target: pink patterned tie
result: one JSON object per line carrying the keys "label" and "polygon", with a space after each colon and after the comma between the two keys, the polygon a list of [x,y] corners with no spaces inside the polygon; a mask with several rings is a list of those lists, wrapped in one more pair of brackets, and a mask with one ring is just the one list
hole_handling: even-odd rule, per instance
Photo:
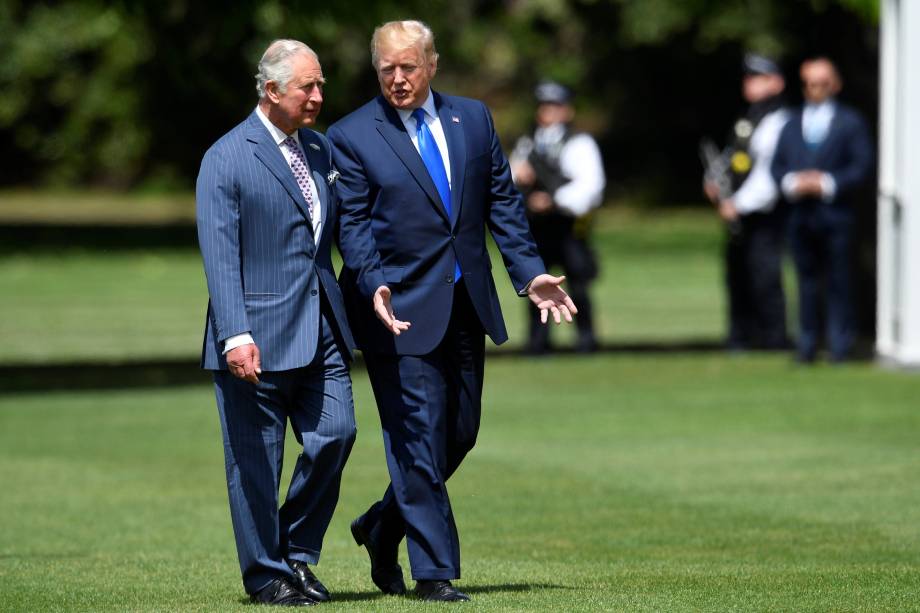
{"label": "pink patterned tie", "polygon": [[309,184],[310,170],[302,150],[295,139],[291,135],[281,142],[291,152],[290,165],[296,180],[309,207],[309,214],[311,221],[315,218],[315,204]]}

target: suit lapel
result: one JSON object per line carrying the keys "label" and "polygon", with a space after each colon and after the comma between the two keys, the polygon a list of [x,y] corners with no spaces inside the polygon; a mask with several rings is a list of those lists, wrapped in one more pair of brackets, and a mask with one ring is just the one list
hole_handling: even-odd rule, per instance
{"label": "suit lapel", "polygon": [[434,93],[436,106],[440,120],[441,126],[447,143],[451,174],[451,209],[450,218],[451,228],[456,225],[462,203],[463,188],[465,175],[466,149],[466,141],[460,116],[453,108],[449,101],[439,94]]}
{"label": "suit lapel", "polygon": [[[247,139],[255,145],[254,154],[278,180],[293,199],[301,214],[309,221],[308,207],[291,169],[277,145],[259,118],[253,113],[250,117]],[[311,238],[313,233],[312,224],[308,223]]]}
{"label": "suit lapel", "polygon": [[806,141],[804,133],[804,110],[799,110],[794,120],[797,124],[797,130],[795,131],[798,141],[798,145],[803,154],[804,162],[809,166],[813,165],[818,151],[820,147],[813,147]]}
{"label": "suit lapel", "polygon": [[319,200],[318,204],[320,211],[321,219],[324,229],[329,215],[329,209],[332,205],[332,201],[329,197],[328,188],[326,184],[326,178],[322,175],[322,171],[328,164],[328,160],[324,158],[322,152],[310,131],[302,128],[299,133],[301,143],[306,155],[314,182]]}
{"label": "suit lapel", "polygon": [[413,145],[402,121],[397,113],[382,97],[377,97],[378,104],[376,117],[378,131],[426,194],[437,211],[446,221],[450,222],[437,190],[418,152]]}
{"label": "suit lapel", "polygon": [[824,139],[816,149],[815,154],[816,161],[822,161],[828,151],[833,151],[836,147],[836,141],[839,130],[838,130],[840,118],[840,109],[838,104],[834,111]]}

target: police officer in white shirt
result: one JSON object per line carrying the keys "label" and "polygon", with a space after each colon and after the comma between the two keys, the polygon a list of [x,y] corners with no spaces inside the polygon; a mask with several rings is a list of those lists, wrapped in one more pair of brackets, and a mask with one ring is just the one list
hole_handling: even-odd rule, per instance
{"label": "police officer in white shirt", "polygon": [[780,191],[770,172],[771,164],[780,134],[789,117],[782,95],[786,85],[780,69],[775,62],[761,55],[747,54],[743,62],[744,75],[742,85],[743,97],[750,105],[745,115],[736,121],[729,149],[732,195],[727,198],[720,194],[716,185],[707,181],[704,185],[705,194],[715,203],[728,229],[725,252],[725,276],[728,296],[729,324],[727,344],[731,350],[784,348],[788,344],[786,328],[785,303],[781,274],[783,227],[782,213],[779,208]]}
{"label": "police officer in white shirt", "polygon": [[[570,89],[556,82],[544,81],[534,90],[537,102],[535,133],[519,139],[510,157],[511,170],[516,186],[524,195],[530,227],[542,258],[547,268],[560,265],[566,275],[569,293],[578,306],[576,351],[590,352],[598,348],[593,323],[592,306],[588,291],[589,284],[598,274],[596,258],[589,244],[590,213],[602,203],[606,180],[599,147],[591,135],[573,130],[572,123],[575,113]],[[530,353],[539,354],[549,350],[548,326],[541,325],[538,310],[529,307],[530,333],[527,349]]]}

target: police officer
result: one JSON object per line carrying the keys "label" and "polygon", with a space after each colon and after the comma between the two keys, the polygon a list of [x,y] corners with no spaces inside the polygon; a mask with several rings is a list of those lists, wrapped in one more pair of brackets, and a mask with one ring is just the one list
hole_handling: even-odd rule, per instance
{"label": "police officer", "polygon": [[769,170],[780,134],[790,116],[782,98],[785,82],[777,63],[763,56],[749,53],[743,60],[744,74],[742,88],[743,97],[750,105],[745,115],[736,121],[729,146],[731,195],[723,194],[712,181],[706,181],[703,189],[716,206],[728,229],[725,253],[725,276],[728,294],[729,317],[728,348],[735,350],[754,348],[777,349],[787,346],[785,303],[781,274],[783,223],[779,206],[780,192]]}
{"label": "police officer", "polygon": [[[599,148],[592,136],[573,130],[572,123],[575,113],[570,89],[556,82],[543,81],[534,90],[537,103],[534,134],[519,138],[510,158],[512,174],[516,185],[524,197],[531,230],[542,258],[548,268],[560,265],[566,275],[569,293],[578,306],[576,351],[593,352],[597,347],[588,288],[589,284],[598,274],[596,258],[589,244],[590,212],[602,203],[606,180]],[[538,311],[528,305],[530,329],[527,351],[536,354],[549,350],[548,326],[541,325]]]}

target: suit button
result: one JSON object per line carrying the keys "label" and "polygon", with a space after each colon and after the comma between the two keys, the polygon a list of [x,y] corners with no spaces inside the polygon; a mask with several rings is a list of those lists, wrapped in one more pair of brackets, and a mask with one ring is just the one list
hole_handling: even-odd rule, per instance
{"label": "suit button", "polygon": [[456,238],[456,236],[455,235],[451,235],[450,239],[452,240],[450,241],[454,241]]}
{"label": "suit button", "polygon": [[314,289],[310,291],[312,296],[316,296],[318,294],[318,290]]}
{"label": "suit button", "polygon": [[454,281],[454,277],[449,275],[445,277],[445,282],[449,284],[452,284]]}

